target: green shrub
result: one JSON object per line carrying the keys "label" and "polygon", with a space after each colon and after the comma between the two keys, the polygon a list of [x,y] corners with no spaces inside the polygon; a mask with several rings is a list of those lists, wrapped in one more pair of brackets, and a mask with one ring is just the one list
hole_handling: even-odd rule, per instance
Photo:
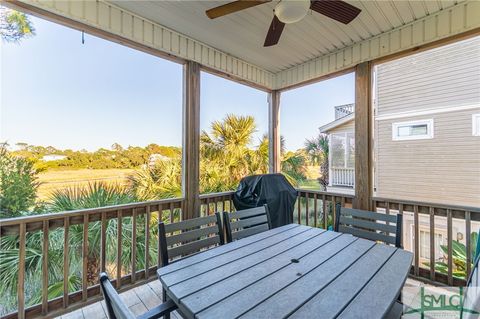
{"label": "green shrub", "polygon": [[36,172],[33,167],[33,162],[24,158],[12,156],[4,147],[0,147],[0,218],[19,216],[30,208],[35,205],[36,193],[39,184],[36,180]]}

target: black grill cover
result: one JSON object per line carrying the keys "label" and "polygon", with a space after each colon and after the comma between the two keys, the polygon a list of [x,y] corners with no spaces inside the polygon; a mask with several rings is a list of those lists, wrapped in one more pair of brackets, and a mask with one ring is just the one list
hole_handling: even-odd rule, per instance
{"label": "black grill cover", "polygon": [[239,210],[247,209],[261,206],[267,203],[271,222],[273,228],[293,223],[293,212],[297,196],[297,192],[282,174],[265,174],[263,175],[254,175],[243,178],[234,194],[233,200],[235,208]]}

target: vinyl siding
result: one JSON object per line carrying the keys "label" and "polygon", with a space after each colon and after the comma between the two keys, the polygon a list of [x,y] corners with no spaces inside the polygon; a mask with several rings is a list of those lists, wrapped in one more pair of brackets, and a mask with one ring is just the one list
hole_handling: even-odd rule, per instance
{"label": "vinyl siding", "polygon": [[376,67],[377,86],[376,90],[377,116],[380,117],[395,114],[410,113],[418,111],[463,108],[475,106],[480,106],[480,36],[448,45],[382,64]]}
{"label": "vinyl siding", "polygon": [[[480,106],[476,109],[441,113],[414,117],[376,121],[375,125],[376,141],[375,153],[376,163],[375,167],[376,179],[376,196],[388,198],[429,202],[480,207],[480,137],[472,135],[472,114],[480,113]],[[418,120],[433,119],[434,138],[424,140],[392,141],[392,123],[406,121]]]}
{"label": "vinyl siding", "polygon": [[332,129],[327,132],[330,134],[335,133],[350,132],[354,132],[355,124],[354,120],[352,120],[348,122]]}

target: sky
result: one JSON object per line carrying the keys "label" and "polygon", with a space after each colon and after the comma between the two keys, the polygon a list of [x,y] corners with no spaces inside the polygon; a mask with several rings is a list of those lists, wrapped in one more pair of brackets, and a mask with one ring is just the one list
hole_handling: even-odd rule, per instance
{"label": "sky", "polygon": [[[22,142],[34,145],[53,146],[60,149],[93,150],[103,147],[108,148],[115,142],[125,147],[132,145],[144,146],[151,144],[182,146],[182,66],[178,64],[86,34],[83,45],[81,32],[33,17],[30,17],[36,30],[36,35],[17,44],[1,43],[0,54],[1,68],[0,81],[0,141],[6,141],[11,145]],[[353,74],[336,78],[282,93],[281,102],[281,134],[285,137],[287,150],[295,150],[303,146],[305,139],[316,135],[320,126],[334,120],[333,106],[354,102],[354,83]],[[220,120],[230,113],[255,116],[257,131],[254,137],[254,145],[268,130],[268,114],[267,93],[210,74],[202,73],[201,84],[201,130],[208,130],[213,120]]]}

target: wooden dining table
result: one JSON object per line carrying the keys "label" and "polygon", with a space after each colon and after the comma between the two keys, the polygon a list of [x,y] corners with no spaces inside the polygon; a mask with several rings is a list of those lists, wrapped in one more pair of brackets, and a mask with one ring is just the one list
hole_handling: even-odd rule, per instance
{"label": "wooden dining table", "polygon": [[413,255],[405,250],[363,239],[351,235],[295,224],[290,224],[208,250],[180,260],[158,270],[158,276],[169,298],[177,304],[179,312],[186,318],[383,318],[394,304],[405,282],[411,266]]}

